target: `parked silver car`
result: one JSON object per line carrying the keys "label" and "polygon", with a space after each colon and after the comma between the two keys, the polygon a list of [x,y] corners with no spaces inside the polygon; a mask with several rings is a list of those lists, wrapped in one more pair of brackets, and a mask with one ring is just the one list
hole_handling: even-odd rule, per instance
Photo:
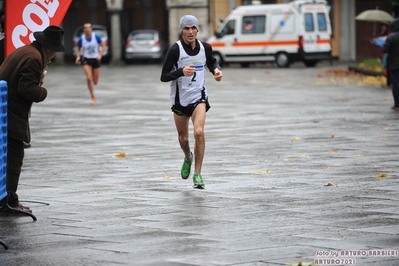
{"label": "parked silver car", "polygon": [[156,30],[135,30],[130,32],[127,38],[124,57],[127,62],[131,62],[135,60],[154,60],[161,61],[163,58],[167,50],[167,44],[160,31]]}
{"label": "parked silver car", "polygon": [[[105,26],[101,25],[92,25],[93,32],[94,32],[99,35],[106,46],[106,49],[103,54],[102,61],[106,63],[110,62],[111,56],[109,47],[109,43],[107,30]],[[73,56],[76,57],[77,48],[77,44],[80,37],[84,34],[83,31],[83,26],[79,26],[75,31],[73,37],[73,42],[72,46],[73,52]]]}

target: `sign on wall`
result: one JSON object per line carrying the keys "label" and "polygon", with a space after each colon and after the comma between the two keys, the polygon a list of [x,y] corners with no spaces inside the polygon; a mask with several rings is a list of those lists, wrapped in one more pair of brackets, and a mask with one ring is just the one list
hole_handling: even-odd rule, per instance
{"label": "sign on wall", "polygon": [[9,0],[5,7],[5,39],[6,43],[5,50],[5,56],[6,56],[17,48],[30,43],[34,40],[33,32],[42,31],[47,27],[51,25],[60,26],[69,7],[72,1],[73,0],[19,0],[14,2],[13,0],[12,5]]}

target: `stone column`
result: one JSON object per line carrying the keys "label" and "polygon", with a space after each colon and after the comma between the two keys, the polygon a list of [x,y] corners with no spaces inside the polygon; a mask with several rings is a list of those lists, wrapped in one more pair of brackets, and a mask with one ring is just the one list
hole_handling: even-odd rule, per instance
{"label": "stone column", "polygon": [[356,9],[355,5],[355,1],[340,0],[340,25],[341,23],[340,30],[340,50],[339,61],[356,61],[356,32],[355,23],[356,23],[355,19],[356,14],[355,9]]}
{"label": "stone column", "polygon": [[111,33],[110,44],[112,53],[112,57],[111,64],[119,64],[123,61],[121,60],[122,52],[122,42],[123,42],[121,34],[120,15],[121,12],[123,7],[123,0],[106,0],[107,7],[107,11],[110,13],[110,24],[111,30],[110,35]]}

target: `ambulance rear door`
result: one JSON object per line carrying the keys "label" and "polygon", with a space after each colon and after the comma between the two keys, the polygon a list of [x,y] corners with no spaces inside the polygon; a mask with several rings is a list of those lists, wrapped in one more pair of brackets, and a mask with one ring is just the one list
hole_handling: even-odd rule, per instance
{"label": "ambulance rear door", "polygon": [[321,3],[315,3],[313,4],[302,4],[300,13],[303,20],[303,24],[302,33],[300,36],[300,42],[303,55],[304,59],[307,60],[326,59],[324,57],[331,53],[331,27],[329,17],[328,15],[329,11],[329,6],[325,4]]}

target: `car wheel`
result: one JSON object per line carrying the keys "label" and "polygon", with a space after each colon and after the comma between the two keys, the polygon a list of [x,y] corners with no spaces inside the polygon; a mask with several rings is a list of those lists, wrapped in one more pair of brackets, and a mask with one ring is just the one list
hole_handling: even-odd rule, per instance
{"label": "car wheel", "polygon": [[304,62],[305,66],[309,67],[313,67],[316,66],[317,62],[317,60],[304,60]]}
{"label": "car wheel", "polygon": [[281,68],[285,68],[289,67],[290,63],[290,61],[287,53],[281,52],[276,55],[276,59],[275,59],[277,66]]}

